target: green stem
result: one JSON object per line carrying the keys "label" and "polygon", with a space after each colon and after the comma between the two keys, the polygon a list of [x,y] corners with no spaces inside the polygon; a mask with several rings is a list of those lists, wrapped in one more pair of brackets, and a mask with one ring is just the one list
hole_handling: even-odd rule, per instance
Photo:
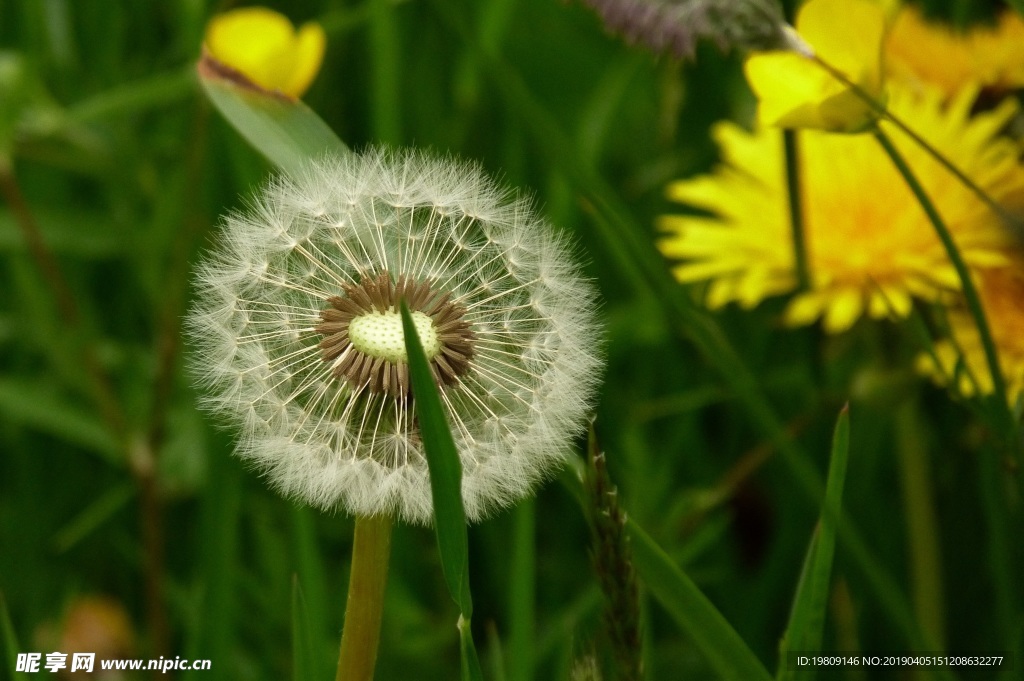
{"label": "green stem", "polygon": [[783,135],[784,143],[789,212],[792,234],[795,266],[800,290],[805,292],[810,286],[810,272],[807,251],[802,191],[800,180],[800,165],[798,139],[794,130],[785,130]]}
{"label": "green stem", "polygon": [[995,393],[1000,403],[996,408],[999,410],[1004,425],[1012,425],[1013,418],[1009,410],[1005,381],[1000,366],[997,352],[978,292],[972,279],[970,272],[957,247],[950,232],[928,196],[908,165],[887,135],[881,129],[876,129],[874,135],[892,161],[930,220],[961,282],[963,295],[976,326],[980,337]]}
{"label": "green stem", "polygon": [[1020,611],[1017,605],[1019,601],[1019,573],[1013,570],[1014,557],[1010,542],[1018,541],[1019,533],[1010,527],[1010,510],[1007,504],[1009,495],[1004,487],[1006,481],[1000,471],[998,452],[986,446],[978,457],[980,493],[987,533],[987,554],[986,567],[992,579],[992,620],[994,624],[992,632],[997,638],[993,640],[993,645],[1012,653],[1017,645],[1015,631]]}
{"label": "green stem", "polygon": [[536,557],[535,542],[536,502],[531,497],[519,503],[513,513],[513,546],[511,554],[511,573],[509,592],[510,621],[508,643],[509,660],[508,673],[509,681],[528,681],[535,678],[534,663],[535,585]]}
{"label": "green stem", "polygon": [[7,203],[17,226],[21,231],[32,257],[49,287],[62,319],[62,323],[74,334],[79,334],[87,337],[76,344],[90,384],[89,388],[104,420],[123,448],[127,448],[129,439],[125,416],[112,386],[112,382],[96,353],[93,339],[88,336],[76,298],[56,258],[47,243],[22,192],[10,159],[6,157],[0,157],[0,194]]}
{"label": "green stem", "polygon": [[343,631],[340,648],[336,681],[372,681],[377,653],[383,609],[383,600],[387,578],[391,539],[392,518],[386,515],[368,517],[360,516],[356,518],[351,570]]}
{"label": "green stem", "polygon": [[931,474],[924,430],[919,421],[916,403],[908,401],[898,407],[895,424],[910,556],[911,581],[914,609],[921,627],[944,651],[945,629],[938,523],[934,500],[930,485]]}
{"label": "green stem", "polygon": [[855,83],[845,74],[816,55],[810,58],[835,78],[848,87],[880,117],[892,123],[934,159],[952,174],[984,203],[1010,228],[1019,234],[1024,228],[1021,219],[1011,214],[945,156],[902,120],[890,112],[887,107],[859,85]]}
{"label": "green stem", "polygon": [[377,141],[395,145],[401,143],[401,114],[402,110],[399,77],[401,73],[401,41],[395,16],[394,3],[389,0],[370,0],[370,32],[372,48],[371,75],[373,103],[374,107],[372,122],[374,135]]}

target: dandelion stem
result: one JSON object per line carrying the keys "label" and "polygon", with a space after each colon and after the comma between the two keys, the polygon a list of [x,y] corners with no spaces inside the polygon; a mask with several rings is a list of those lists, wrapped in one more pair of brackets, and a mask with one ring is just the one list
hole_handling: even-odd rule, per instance
{"label": "dandelion stem", "polygon": [[340,648],[336,681],[371,681],[373,677],[379,639],[390,552],[392,519],[389,515],[361,516],[356,518],[351,570],[343,631]]}
{"label": "dandelion stem", "polygon": [[803,200],[800,179],[800,167],[798,139],[794,130],[785,130],[783,135],[784,143],[789,213],[792,233],[795,266],[800,290],[805,291],[810,288],[810,274],[804,225]]}
{"label": "dandelion stem", "polygon": [[1009,412],[1005,382],[1000,366],[996,349],[977,289],[974,284],[969,270],[949,230],[916,177],[891,140],[882,130],[876,128],[874,135],[912,191],[934,228],[961,282],[963,295],[979,333],[991,377],[995,395],[1000,403],[997,407],[1000,411],[1005,424],[1012,424],[1012,416]]}
{"label": "dandelion stem", "polygon": [[908,136],[921,148],[951,173],[967,188],[972,192],[1002,220],[1006,226],[1019,235],[1024,229],[1024,225],[1020,219],[1010,213],[945,156],[902,120],[890,112],[888,108],[837,68],[822,59],[817,54],[809,58],[835,78],[844,84],[882,118],[890,122]]}

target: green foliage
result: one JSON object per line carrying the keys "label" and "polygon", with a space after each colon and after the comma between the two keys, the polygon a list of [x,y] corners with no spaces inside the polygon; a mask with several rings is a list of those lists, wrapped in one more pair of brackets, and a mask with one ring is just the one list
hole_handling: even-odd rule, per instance
{"label": "green foliage", "polygon": [[[0,3],[0,40],[17,97],[0,97],[0,141],[36,225],[73,294],[78,318],[69,320],[27,243],[10,201],[0,202],[0,588],[6,670],[18,652],[58,650],[69,612],[86,596],[103,595],[122,609],[132,628],[124,658],[165,655],[212,660],[212,672],[182,672],[182,679],[328,679],[336,659],[352,537],[351,518],[294,506],[231,457],[235,437],[199,414],[180,336],[195,255],[215,241],[218,216],[240,207],[276,165],[291,172],[310,156],[378,142],[426,147],[476,160],[506,183],[532,192],[552,222],[578,240],[603,299],[608,364],[598,414],[610,474],[628,517],[643,603],[644,668],[649,678],[766,678],[780,663],[779,642],[829,651],[981,652],[997,647],[1024,659],[1022,510],[1011,458],[987,430],[994,420],[914,377],[913,357],[930,344],[929,309],[903,324],[864,321],[842,337],[781,327],[778,302],[711,313],[700,304],[700,288],[678,286],[655,246],[654,217],[683,209],[662,198],[668,181],[707,169],[716,157],[707,126],[724,117],[749,121],[750,103],[737,59],[699,48],[695,63],[660,62],[611,38],[581,3],[450,0],[431,3],[313,0],[274,3],[298,22],[319,18],[329,33],[325,66],[303,103],[255,103],[229,83],[198,85],[194,71],[203,29],[215,3],[185,0],[161,3],[16,0]],[[456,512],[457,472],[450,466],[440,480],[443,540],[423,528],[395,527],[376,678],[451,679],[464,664],[494,679],[568,679],[575,660],[600,645],[601,595],[589,564],[587,520],[564,486],[547,483],[533,500],[468,529]],[[831,425],[846,402],[857,416],[847,448]],[[421,416],[431,440],[446,429]],[[219,114],[250,134],[253,150]],[[917,486],[899,483],[912,470]]]}
{"label": "green foliage", "polygon": [[430,473],[435,529],[443,573],[450,594],[460,610],[458,627],[460,643],[462,678],[466,681],[475,681],[481,678],[480,666],[470,627],[473,611],[469,574],[469,556],[466,520],[462,500],[462,470],[459,455],[443,411],[440,397],[407,305],[403,299],[401,303],[401,312],[410,378],[418,422]]}
{"label": "green foliage", "polygon": [[820,518],[811,538],[794,599],[789,622],[781,643],[778,679],[814,678],[816,670],[809,668],[795,670],[789,666],[788,654],[793,653],[821,653],[823,637],[840,516],[842,495],[849,455],[850,425],[848,404],[840,413],[833,439],[826,493]]}

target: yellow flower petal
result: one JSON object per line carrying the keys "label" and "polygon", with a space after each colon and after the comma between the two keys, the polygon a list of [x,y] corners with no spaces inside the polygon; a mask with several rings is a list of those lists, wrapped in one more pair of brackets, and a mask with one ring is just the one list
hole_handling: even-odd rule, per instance
{"label": "yellow flower petal", "polygon": [[[795,297],[784,315],[787,324],[808,324],[823,318],[824,329],[834,333],[850,327],[860,316],[905,318],[912,310],[912,299],[940,303],[961,287],[959,279],[923,210],[878,144],[869,136],[837,135],[813,130],[800,132],[799,146],[810,290]],[[714,127],[712,136],[719,141],[723,162],[712,174],[671,184],[669,197],[700,205],[718,217],[676,215],[659,220],[663,235],[657,245],[668,257],[684,261],[673,270],[682,281],[711,280],[706,304],[717,307],[731,301],[746,307],[796,287],[794,261],[780,130],[762,130],[752,133],[728,122]],[[1024,205],[1024,168],[1019,161],[1020,147],[999,133],[1018,109],[1010,105],[971,115],[973,98],[960,95],[949,103],[937,93],[925,98],[893,84],[890,107],[900,118],[913,121],[918,132],[1001,204],[1014,211]],[[972,267],[1008,267],[1005,251],[1012,238],[997,216],[930,156],[884,120],[878,124],[892,137],[946,222],[966,262]]]}
{"label": "yellow flower petal", "polygon": [[824,329],[831,333],[837,333],[848,330],[860,317],[864,307],[864,302],[860,290],[846,289],[838,292],[831,297],[824,318]]}
{"label": "yellow flower petal", "polygon": [[[987,322],[996,348],[1000,367],[1007,384],[1009,405],[1013,407],[1024,398],[1024,252],[1018,248],[1010,248],[1004,252],[1008,264],[1001,267],[981,269],[976,272],[976,279]],[[917,361],[918,370],[941,385],[954,385],[963,396],[970,396],[976,392],[992,394],[994,387],[982,344],[972,317],[962,305],[951,310],[948,319],[953,338],[936,343],[935,350],[939,365],[927,354],[922,354]]]}
{"label": "yellow flower petal", "polygon": [[788,306],[785,312],[785,322],[792,326],[799,326],[808,325],[816,321],[821,315],[827,301],[825,297],[812,292],[795,296]]}
{"label": "yellow flower petal", "polygon": [[292,97],[300,97],[312,82],[321,65],[326,39],[322,28],[312,23],[304,25],[298,34],[287,17],[263,7],[247,7],[234,10],[215,16],[208,25],[204,45],[213,58],[241,73],[256,85],[268,91],[276,91]]}
{"label": "yellow flower petal", "polygon": [[[847,132],[862,130],[874,122],[876,116],[870,105],[839,80],[830,75],[822,66],[804,55],[793,52],[770,52],[750,56],[745,65],[747,78],[759,101],[759,119],[762,124],[791,128],[808,128]],[[870,0],[811,0],[800,11],[797,21],[797,32],[812,48],[817,57],[843,73],[852,81],[876,98],[881,97],[881,47],[885,24],[884,12],[880,5]]]}
{"label": "yellow flower petal", "polygon": [[885,43],[886,71],[889,76],[914,85],[927,85],[939,87],[947,96],[951,96],[966,84],[972,82],[999,89],[1012,89],[1024,86],[1024,19],[1018,13],[1008,10],[1001,14],[995,26],[976,26],[965,32],[940,23],[928,21],[915,6],[907,5],[897,15]]}
{"label": "yellow flower petal", "polygon": [[321,26],[312,22],[303,25],[298,32],[295,56],[296,60],[295,67],[283,91],[290,93],[304,93],[312,83],[321,66],[326,46],[326,35]]}

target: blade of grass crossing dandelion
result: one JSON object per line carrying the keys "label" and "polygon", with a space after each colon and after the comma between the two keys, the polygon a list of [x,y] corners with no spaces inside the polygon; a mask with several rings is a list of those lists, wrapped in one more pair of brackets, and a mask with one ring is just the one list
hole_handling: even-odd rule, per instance
{"label": "blade of grass crossing dandelion", "polygon": [[429,470],[436,529],[443,574],[451,595],[462,612],[458,623],[463,679],[475,680],[483,679],[470,628],[473,607],[469,585],[467,528],[461,492],[461,464],[427,360],[407,306],[402,300],[401,311],[405,344],[416,411]]}
{"label": "blade of grass crossing dandelion", "polygon": [[459,631],[460,643],[460,668],[462,681],[483,681],[482,670],[472,636],[470,619],[460,616],[457,626]]}
{"label": "blade of grass crossing dandelion", "polygon": [[298,100],[242,86],[223,77],[218,77],[212,69],[203,68],[205,62],[201,62],[199,79],[210,100],[233,127],[256,149],[280,169],[288,173],[296,173],[311,159],[328,154],[343,155],[349,152],[348,148],[317,114]]}
{"label": "blade of grass crossing dandelion", "polygon": [[789,623],[780,645],[780,658],[777,679],[791,681],[814,678],[814,669],[796,670],[789,667],[787,656],[794,652],[820,652],[829,596],[832,568],[837,538],[837,529],[841,515],[841,504],[849,454],[849,408],[847,404],[840,412],[834,434],[825,496],[817,527],[813,533],[792,605]]}

